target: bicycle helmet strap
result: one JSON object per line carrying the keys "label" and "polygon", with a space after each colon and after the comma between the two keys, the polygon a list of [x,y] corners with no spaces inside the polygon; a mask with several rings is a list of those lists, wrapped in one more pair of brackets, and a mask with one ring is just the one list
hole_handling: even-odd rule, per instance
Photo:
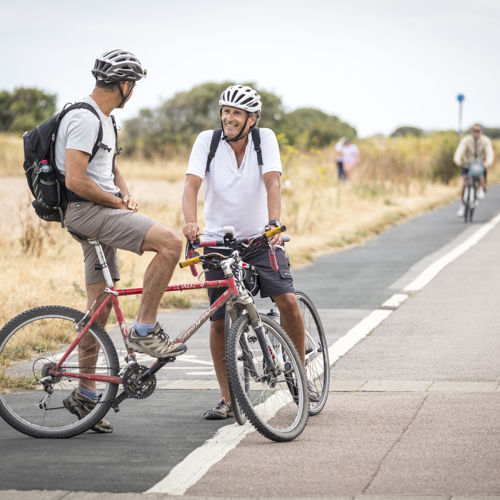
{"label": "bicycle helmet strap", "polygon": [[[122,89],[121,84],[123,82],[118,82],[117,85],[120,92],[121,98],[122,96],[122,100],[120,103],[118,107],[119,109],[123,105],[130,95],[135,85],[135,83],[131,86],[127,94],[128,95],[125,95]],[[130,81],[128,80],[123,80],[128,83]]]}
{"label": "bicycle helmet strap", "polygon": [[[237,136],[231,139],[226,136],[224,132],[223,135],[222,139],[227,142],[236,142],[247,137],[248,133],[246,135],[242,135],[245,128],[249,118],[249,114],[247,111],[247,115],[244,123],[240,131]],[[221,126],[223,130],[223,128],[222,121],[221,122]]]}

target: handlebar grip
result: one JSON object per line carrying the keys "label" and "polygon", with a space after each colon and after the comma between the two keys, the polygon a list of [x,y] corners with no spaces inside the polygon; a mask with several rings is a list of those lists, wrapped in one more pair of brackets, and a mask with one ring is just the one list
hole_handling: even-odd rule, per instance
{"label": "handlebar grip", "polygon": [[279,267],[277,263],[275,252],[275,251],[270,249],[268,252],[269,252],[269,257],[272,269],[274,270],[272,271],[278,271]]}
{"label": "handlebar grip", "polygon": [[269,238],[275,235],[283,232],[286,231],[286,226],[282,225],[282,226],[277,227],[265,232],[266,237]]}
{"label": "handlebar grip", "polygon": [[198,256],[196,257],[182,261],[179,262],[180,269],[181,268],[183,268],[200,263],[200,256]]}

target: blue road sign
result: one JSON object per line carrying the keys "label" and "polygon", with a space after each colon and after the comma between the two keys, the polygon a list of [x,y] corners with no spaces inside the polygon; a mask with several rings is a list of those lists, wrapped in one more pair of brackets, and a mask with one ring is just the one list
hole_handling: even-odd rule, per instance
{"label": "blue road sign", "polygon": [[462,94],[458,94],[457,97],[458,102],[462,103],[460,102],[464,101],[465,97],[466,96]]}

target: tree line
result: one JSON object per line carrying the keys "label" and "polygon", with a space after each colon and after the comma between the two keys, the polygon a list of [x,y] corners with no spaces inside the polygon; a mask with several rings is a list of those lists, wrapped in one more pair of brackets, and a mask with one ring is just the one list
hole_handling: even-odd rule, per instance
{"label": "tree line", "polygon": [[[218,83],[210,82],[198,85],[187,91],[179,92],[155,109],[142,109],[136,118],[125,121],[123,143],[128,154],[136,154],[144,156],[173,153],[190,148],[199,132],[220,127],[218,100],[220,93],[233,83],[227,81]],[[319,148],[326,146],[343,136],[355,138],[357,134],[355,128],[336,117],[314,108],[300,108],[287,113],[279,96],[257,87],[252,83],[244,83],[257,90],[262,100],[262,114],[257,126],[271,128],[279,136],[281,144],[286,143],[302,149]]]}
{"label": "tree line", "polygon": [[[218,98],[223,90],[233,83],[227,81],[218,83],[210,82],[198,85],[187,91],[179,92],[155,108],[143,108],[135,117],[126,121],[124,125],[124,133],[121,141],[125,147],[124,152],[130,155],[151,156],[175,154],[189,150],[199,131],[220,127]],[[252,83],[246,83],[258,91],[262,99],[262,115],[258,123],[258,127],[268,127],[274,130],[278,136],[281,144],[289,144],[300,149],[322,148],[342,137],[357,138],[356,129],[336,116],[328,114],[316,108],[301,108],[291,111],[286,111],[280,97],[257,87]],[[35,88],[20,87],[11,92],[4,90],[0,92],[0,132],[19,133],[32,129],[55,113],[57,96]],[[407,136],[421,137],[428,134],[422,129],[411,126],[397,127],[390,137]],[[493,139],[500,138],[500,128],[484,127],[484,133]]]}
{"label": "tree line", "polygon": [[28,88],[20,87],[11,92],[4,90],[0,92],[0,132],[23,133],[24,131],[33,129],[35,126],[51,117],[56,112],[56,95],[45,92],[36,88]]}
{"label": "tree line", "polygon": [[[394,130],[390,135],[390,137],[409,137],[407,136],[416,137],[422,137],[428,135],[429,133],[422,129],[417,127],[411,126],[401,126]],[[492,139],[500,139],[500,128],[496,127],[483,127],[483,133]],[[464,131],[466,133],[470,133],[472,126]],[[442,132],[457,132],[452,130],[447,131],[439,131]]]}
{"label": "tree line", "polygon": [[[218,83],[210,82],[198,85],[187,91],[179,92],[155,108],[143,108],[135,117],[126,121],[120,142],[124,145],[124,152],[129,155],[154,156],[174,154],[189,150],[199,132],[220,127],[218,99],[223,90],[234,82],[227,81]],[[272,128],[279,137],[281,144],[289,144],[301,149],[320,148],[328,145],[343,136],[355,138],[357,134],[355,128],[336,117],[314,108],[300,108],[289,112],[285,111],[281,98],[270,92],[258,88],[252,83],[246,83],[257,90],[262,99],[262,115],[257,126]],[[22,133],[26,130],[30,130],[56,113],[56,95],[48,93],[36,88],[22,88],[12,91],[0,91],[0,132]]]}

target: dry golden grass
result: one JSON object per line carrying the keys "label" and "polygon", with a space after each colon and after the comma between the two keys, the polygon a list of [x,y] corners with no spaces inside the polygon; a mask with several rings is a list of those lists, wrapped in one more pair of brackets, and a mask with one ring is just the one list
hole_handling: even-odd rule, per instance
{"label": "dry golden grass", "polygon": [[0,133],[0,169],[1,173],[0,176],[14,176],[22,174],[22,167],[24,159],[22,143],[22,139],[20,135],[8,134]]}
{"label": "dry golden grass", "polygon": [[[338,184],[333,151],[329,149],[304,154],[285,146],[282,154],[284,172],[282,183],[282,221],[287,225],[292,241],[287,247],[294,268],[303,266],[319,255],[359,243],[392,225],[457,198],[458,179],[449,185],[435,184],[429,181],[430,158],[422,159],[423,150],[413,156],[399,173],[397,159],[402,153],[397,147],[393,154],[386,153],[395,143],[379,143],[377,152],[371,151],[369,141],[361,144],[365,160],[353,171],[352,185]],[[45,223],[37,218],[30,206],[31,198],[22,171],[22,163],[16,155],[21,148],[21,140],[9,138],[9,163],[0,164],[0,197],[3,201],[4,215],[0,220],[0,254],[3,265],[3,284],[0,290],[0,324],[26,309],[45,304],[59,304],[84,310],[86,305],[82,254],[80,245],[55,223]],[[143,202],[141,211],[180,232],[183,224],[181,201],[187,157],[171,161],[136,161],[123,159],[119,166],[128,181],[130,190]],[[119,256],[122,279],[120,286],[142,286],[142,278],[151,256],[120,252]],[[161,307],[187,307],[194,301],[206,301],[206,291],[185,292],[165,294]],[[122,298],[121,304],[128,319],[134,319],[138,306],[139,296]],[[373,164],[384,165],[384,154],[390,159],[392,172],[373,178]],[[196,281],[189,271],[176,268],[173,283]],[[497,167],[490,173],[490,183],[498,181],[499,175]],[[202,202],[200,198],[198,214],[202,214]]]}

